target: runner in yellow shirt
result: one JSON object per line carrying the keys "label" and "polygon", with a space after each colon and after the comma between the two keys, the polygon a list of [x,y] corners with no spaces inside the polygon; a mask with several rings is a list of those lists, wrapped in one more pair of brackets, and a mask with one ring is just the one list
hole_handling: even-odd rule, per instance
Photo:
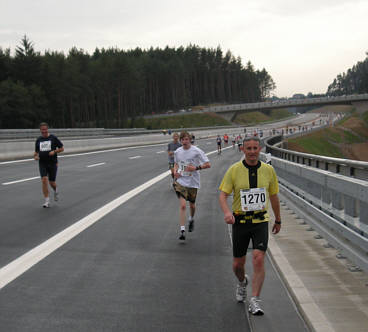
{"label": "runner in yellow shirt", "polygon": [[[277,195],[279,190],[276,173],[271,165],[259,161],[259,154],[262,148],[259,137],[246,137],[243,142],[243,151],[245,155],[245,159],[232,165],[227,171],[220,185],[219,189],[221,190],[219,200],[222,211],[223,210],[225,223],[232,225],[233,256],[233,271],[239,282],[236,291],[236,299],[240,302],[246,301],[247,295],[246,288],[248,281],[245,271],[246,254],[251,238],[253,245],[253,266],[254,274],[252,280],[252,296],[249,302],[249,312],[255,315],[263,315],[263,311],[260,305],[260,295],[265,276],[264,259],[268,242],[268,223],[270,219],[268,211],[269,200],[275,216],[275,222],[272,229],[273,234],[277,234],[281,228],[280,203]],[[227,197],[233,193],[232,211],[228,206]]]}

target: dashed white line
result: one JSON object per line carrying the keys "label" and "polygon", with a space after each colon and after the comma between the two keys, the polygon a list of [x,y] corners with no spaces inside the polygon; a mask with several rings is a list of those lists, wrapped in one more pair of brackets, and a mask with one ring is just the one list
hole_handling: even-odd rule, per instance
{"label": "dashed white line", "polygon": [[160,154],[165,152],[167,151],[159,151],[155,153]]}
{"label": "dashed white line", "polygon": [[137,159],[142,157],[140,156],[132,156],[134,157],[129,157],[129,159]]}
{"label": "dashed white line", "polygon": [[103,163],[99,163],[86,166],[88,168],[99,166],[106,164],[105,162],[101,162]]}
{"label": "dashed white line", "polygon": [[41,177],[37,176],[35,177],[27,178],[14,181],[2,183],[2,185],[7,185],[23,182],[30,181],[35,179],[39,179]]}

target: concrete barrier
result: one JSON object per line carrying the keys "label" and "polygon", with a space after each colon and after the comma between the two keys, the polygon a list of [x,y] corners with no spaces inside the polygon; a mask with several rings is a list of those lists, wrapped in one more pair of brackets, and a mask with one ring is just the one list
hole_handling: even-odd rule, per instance
{"label": "concrete barrier", "polygon": [[[64,139],[60,137],[64,145],[65,150],[65,154],[76,153],[100,150],[135,146],[151,144],[162,144],[170,142],[173,138],[169,135],[164,135],[161,133],[151,133],[153,134],[137,135],[133,135],[121,137],[90,138],[88,139],[83,138],[79,139]],[[2,161],[26,158],[33,158],[33,154],[35,147],[36,138],[32,141],[13,140],[0,143],[0,160]],[[194,134],[197,140],[198,139],[213,137],[227,133],[229,135],[243,133],[244,129],[239,127],[227,128],[220,127],[222,128],[213,128],[205,130],[191,130],[190,132]],[[54,133],[51,129],[49,133]]]}

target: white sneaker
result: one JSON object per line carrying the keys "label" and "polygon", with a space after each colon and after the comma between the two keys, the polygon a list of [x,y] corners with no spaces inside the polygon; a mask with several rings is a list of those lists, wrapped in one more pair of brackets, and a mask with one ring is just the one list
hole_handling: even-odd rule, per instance
{"label": "white sneaker", "polygon": [[251,297],[250,301],[249,302],[249,307],[248,309],[251,314],[256,315],[263,315],[264,313],[260,305],[261,299],[260,301],[259,297]]}
{"label": "white sneaker", "polygon": [[54,194],[54,201],[58,201],[59,199],[59,193],[55,191]]}
{"label": "white sneaker", "polygon": [[238,283],[237,285],[236,292],[236,300],[239,302],[245,302],[247,298],[247,290],[246,288],[248,284],[248,277],[246,274],[245,277],[243,284]]}
{"label": "white sneaker", "polygon": [[49,208],[49,201],[45,201],[43,205],[43,208]]}

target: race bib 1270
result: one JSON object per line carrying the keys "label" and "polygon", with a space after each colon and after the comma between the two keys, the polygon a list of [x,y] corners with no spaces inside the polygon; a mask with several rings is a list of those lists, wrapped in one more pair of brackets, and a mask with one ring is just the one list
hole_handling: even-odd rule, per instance
{"label": "race bib 1270", "polygon": [[242,211],[251,211],[264,210],[266,207],[266,189],[264,188],[253,188],[249,189],[241,189],[240,192],[241,205]]}

